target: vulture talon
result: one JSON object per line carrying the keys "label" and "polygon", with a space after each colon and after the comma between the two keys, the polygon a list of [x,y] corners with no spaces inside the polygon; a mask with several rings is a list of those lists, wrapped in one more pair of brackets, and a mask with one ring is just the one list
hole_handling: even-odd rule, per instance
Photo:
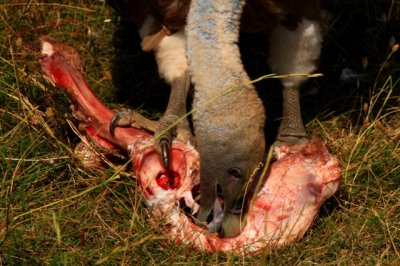
{"label": "vulture talon", "polygon": [[115,114],[112,118],[109,125],[109,131],[112,137],[115,137],[115,129],[118,123],[121,118],[122,117],[118,114]]}
{"label": "vulture talon", "polygon": [[170,143],[168,139],[167,138],[163,138],[161,139],[160,139],[159,143],[161,151],[162,160],[164,165],[164,168],[167,170],[169,170],[169,159]]}

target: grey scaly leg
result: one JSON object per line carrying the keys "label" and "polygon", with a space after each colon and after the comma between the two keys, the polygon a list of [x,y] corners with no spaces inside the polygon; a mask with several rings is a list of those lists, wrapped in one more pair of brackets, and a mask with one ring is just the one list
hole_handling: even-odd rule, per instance
{"label": "grey scaly leg", "polygon": [[[310,20],[302,18],[294,29],[289,29],[282,25],[279,25],[273,29],[270,40],[269,63],[273,71],[279,75],[302,74],[309,74],[316,70],[320,54],[322,42],[322,30],[319,21]],[[279,145],[282,143],[287,145],[298,144],[306,141],[307,134],[306,134],[301,115],[300,100],[299,94],[301,84],[308,78],[305,76],[292,76],[281,79],[283,87],[283,115],[277,138],[275,145]]]}
{"label": "grey scaly leg", "polygon": [[165,168],[169,168],[170,155],[169,152],[172,140],[176,137],[187,142],[192,140],[192,134],[187,119],[183,119],[180,123],[176,121],[186,114],[186,102],[187,96],[190,86],[190,78],[188,72],[188,66],[186,58],[184,30],[181,30],[170,36],[165,36],[160,42],[154,50],[160,74],[171,86],[171,92],[167,108],[164,114],[159,121],[146,121],[134,111],[125,109],[115,115],[110,124],[110,130],[112,134],[116,126],[127,126],[142,127],[154,132],[154,134],[157,139],[156,143],[158,150],[162,157]]}
{"label": "grey scaly leg", "polygon": [[303,123],[301,113],[300,102],[299,87],[283,87],[283,109],[282,118],[278,132],[277,141],[283,142],[288,144],[293,142],[295,143],[302,140],[302,138],[306,138],[307,136]]}

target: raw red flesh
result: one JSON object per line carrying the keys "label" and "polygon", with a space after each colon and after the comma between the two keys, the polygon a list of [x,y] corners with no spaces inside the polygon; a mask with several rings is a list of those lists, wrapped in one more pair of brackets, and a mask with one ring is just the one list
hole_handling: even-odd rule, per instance
{"label": "raw red flesh", "polygon": [[67,46],[45,36],[42,40],[42,49],[40,60],[45,73],[55,85],[67,91],[73,100],[73,111],[78,120],[86,125],[86,132],[92,136],[91,140],[106,149],[117,146],[126,151],[133,157],[134,172],[138,179],[144,200],[149,207],[152,222],[159,226],[161,221],[164,231],[176,242],[209,252],[219,251],[241,253],[253,253],[286,245],[301,238],[314,220],[322,203],[336,192],[341,174],[338,160],[328,152],[324,144],[319,139],[313,138],[305,147],[281,147],[275,151],[280,159],[271,165],[258,192],[252,199],[246,218],[247,223],[238,237],[222,239],[195,224],[179,207],[179,202],[183,199],[186,205],[195,210],[199,207],[192,197],[191,189],[199,184],[199,161],[198,152],[189,144],[174,139],[171,152],[172,158],[171,171],[167,172],[163,167],[162,161],[153,144],[152,136],[144,131],[133,128],[116,128],[114,139],[109,133],[108,126],[113,114],[91,91],[81,71],[81,67],[75,63],[79,57],[76,51],[71,55],[62,52],[66,49],[57,49],[58,46]]}
{"label": "raw red flesh", "polygon": [[40,58],[40,62],[44,72],[56,86],[65,90],[69,93],[73,102],[73,111],[78,120],[87,124],[87,128],[91,131],[87,134],[98,136],[126,150],[129,143],[135,143],[140,139],[148,139],[152,136],[145,131],[132,128],[116,128],[114,139],[110,134],[108,128],[109,123],[114,114],[98,99],[88,85],[83,74],[80,70],[81,66],[75,66],[68,64],[70,63],[58,49],[53,49],[59,45],[65,45],[45,36],[42,40],[42,52]]}

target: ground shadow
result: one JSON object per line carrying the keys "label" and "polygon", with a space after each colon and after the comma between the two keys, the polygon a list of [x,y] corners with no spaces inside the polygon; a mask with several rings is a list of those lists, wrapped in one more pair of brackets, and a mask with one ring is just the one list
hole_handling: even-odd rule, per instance
{"label": "ground shadow", "polygon": [[159,76],[154,56],[152,52],[143,52],[140,45],[140,40],[135,25],[128,19],[123,16],[116,20],[116,30],[113,37],[113,42],[115,49],[115,53],[112,62],[112,74],[114,86],[117,88],[116,98],[119,103],[137,109],[145,110],[150,117],[164,112],[168,100],[170,89]]}

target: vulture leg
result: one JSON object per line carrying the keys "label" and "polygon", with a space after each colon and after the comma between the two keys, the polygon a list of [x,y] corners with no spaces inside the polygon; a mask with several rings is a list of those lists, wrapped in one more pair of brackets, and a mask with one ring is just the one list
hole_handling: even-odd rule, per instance
{"label": "vulture leg", "polygon": [[[192,134],[187,119],[182,117],[186,114],[186,102],[187,96],[190,86],[190,78],[188,73],[188,69],[185,51],[185,42],[184,31],[182,30],[168,36],[164,36],[154,49],[160,75],[171,85],[171,91],[169,100],[166,111],[156,124],[147,122],[139,126],[153,132],[157,141],[157,147],[162,157],[166,169],[169,169],[169,152],[172,140],[176,137],[181,140],[188,141],[192,141]],[[110,130],[112,134],[116,126],[137,126],[142,122],[135,119],[138,117],[136,111],[124,109],[114,116],[110,125]]]}
{"label": "vulture leg", "polygon": [[302,75],[285,77],[281,80],[283,87],[283,114],[275,145],[283,144],[288,145],[298,144],[307,141],[307,134],[305,130],[301,114],[300,101],[300,85],[307,79],[306,75],[311,73],[316,70],[320,54],[322,41],[322,32],[319,22],[302,18],[294,28],[289,28],[280,24],[273,29],[270,40],[269,59],[269,63],[273,71],[279,75],[303,74]]}

